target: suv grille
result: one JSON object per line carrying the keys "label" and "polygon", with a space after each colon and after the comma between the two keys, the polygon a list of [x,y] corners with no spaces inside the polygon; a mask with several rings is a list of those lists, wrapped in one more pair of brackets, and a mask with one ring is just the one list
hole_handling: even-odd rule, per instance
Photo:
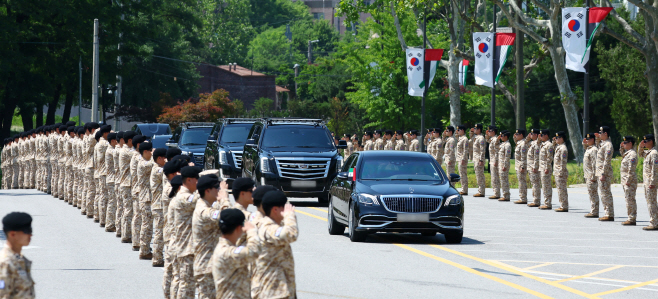
{"label": "suv grille", "polygon": [[232,151],[232,155],[234,163],[236,168],[241,168],[242,162],[242,157],[243,153],[242,151],[236,152],[238,151]]}
{"label": "suv grille", "polygon": [[198,166],[203,166],[204,164],[204,155],[203,153],[199,154],[195,153],[193,155],[195,164],[200,165]]}
{"label": "suv grille", "polygon": [[439,196],[415,195],[411,194],[409,195],[403,195],[381,196],[381,201],[386,209],[391,212],[412,213],[426,213],[438,211],[440,209],[443,198]]}
{"label": "suv grille", "polygon": [[319,179],[327,177],[331,160],[330,158],[275,158],[278,171],[280,177],[304,180]]}

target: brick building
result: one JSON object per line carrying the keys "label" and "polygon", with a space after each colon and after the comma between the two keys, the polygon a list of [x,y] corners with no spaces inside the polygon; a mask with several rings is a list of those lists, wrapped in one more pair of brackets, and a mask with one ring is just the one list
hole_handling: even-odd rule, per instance
{"label": "brick building", "polygon": [[[352,27],[344,25],[345,17],[336,17],[336,7],[339,3],[339,0],[291,0],[294,1],[302,1],[305,5],[309,7],[310,12],[314,19],[323,19],[328,21],[333,27],[337,29],[340,34],[343,34],[352,32]],[[366,13],[359,13],[360,17],[360,21],[355,24],[357,27],[365,22],[371,15]],[[370,0],[364,0],[365,4],[368,5],[373,1]]]}
{"label": "brick building", "polygon": [[246,109],[252,109],[255,101],[261,98],[268,98],[274,100],[274,109],[280,109],[281,105],[281,94],[289,92],[289,90],[275,85],[275,76],[270,76],[236,65],[224,65],[218,66],[204,64],[196,66],[201,76],[198,82],[199,86],[198,93],[211,93],[218,89],[224,89],[229,92],[229,99],[239,99],[243,102]]}

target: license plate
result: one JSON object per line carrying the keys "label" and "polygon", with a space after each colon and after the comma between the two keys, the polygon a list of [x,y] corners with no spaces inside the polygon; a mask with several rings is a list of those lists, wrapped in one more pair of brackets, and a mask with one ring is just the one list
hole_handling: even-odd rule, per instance
{"label": "license plate", "polygon": [[315,181],[296,180],[291,181],[291,187],[306,188],[313,188],[317,186],[317,182]]}
{"label": "license plate", "polygon": [[400,222],[429,222],[429,214],[427,213],[406,213],[404,214],[397,214],[397,221]]}

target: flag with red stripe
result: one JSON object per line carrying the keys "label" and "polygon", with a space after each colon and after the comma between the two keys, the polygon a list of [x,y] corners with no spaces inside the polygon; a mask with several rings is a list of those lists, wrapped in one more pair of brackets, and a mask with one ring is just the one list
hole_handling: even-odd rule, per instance
{"label": "flag with red stripe", "polygon": [[494,69],[496,72],[495,82],[497,82],[502,72],[502,70],[510,53],[511,53],[515,38],[515,33],[495,33],[495,42],[498,59],[494,59]]}

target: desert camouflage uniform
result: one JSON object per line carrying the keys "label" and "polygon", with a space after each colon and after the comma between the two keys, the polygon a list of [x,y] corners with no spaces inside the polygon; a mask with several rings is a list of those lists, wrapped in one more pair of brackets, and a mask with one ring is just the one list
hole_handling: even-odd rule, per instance
{"label": "desert camouflage uniform", "polygon": [[456,161],[458,165],[459,174],[461,178],[460,182],[462,187],[461,188],[461,193],[468,194],[468,176],[467,172],[468,164],[468,156],[469,138],[465,136],[460,136],[457,145],[456,157]]}
{"label": "desert camouflage uniform", "polygon": [[97,204],[98,212],[97,212],[101,227],[106,226],[106,218],[109,195],[107,182],[108,178],[108,161],[106,161],[106,152],[108,151],[109,143],[102,135],[95,147],[94,154],[95,172],[98,176],[96,188],[97,192]]}
{"label": "desert camouflage uniform", "polygon": [[115,225],[117,238],[122,236],[122,219],[124,209],[123,204],[123,200],[121,182],[121,176],[122,172],[120,166],[120,154],[123,150],[122,146],[118,142],[113,151],[114,169],[115,173],[114,176],[114,193],[116,204]]}
{"label": "desert camouflage uniform", "polygon": [[560,208],[568,210],[569,206],[568,201],[567,185],[568,173],[567,167],[568,155],[568,151],[565,143],[557,145],[555,149],[553,170],[553,174],[555,179],[557,190],[558,197],[560,204]]}
{"label": "desert camouflage uniform", "polygon": [[497,136],[489,137],[489,156],[490,154],[489,164],[491,179],[491,183],[494,193],[493,198],[500,198],[500,180],[498,162],[498,154],[500,147],[500,141]]}
{"label": "desert camouflage uniform", "polygon": [[65,193],[64,200],[70,204],[73,204],[72,195],[73,180],[75,176],[74,174],[73,161],[73,140],[67,132],[63,142],[64,152],[64,158],[63,156],[64,164],[64,172],[65,182],[62,187]]}
{"label": "desert camouflage uniform", "polygon": [[614,209],[611,188],[611,183],[613,175],[611,162],[613,154],[613,146],[609,139],[608,140],[602,141],[598,147],[596,165],[596,178],[600,180],[599,185],[601,200],[604,209],[605,217],[614,217]]}
{"label": "desert camouflage uniform", "polygon": [[433,140],[433,151],[434,155],[433,156],[435,159],[439,164],[439,165],[443,164],[444,152],[444,139],[441,137],[439,137]]}
{"label": "desert camouflage uniform", "polygon": [[508,139],[507,141],[500,143],[498,152],[496,156],[498,160],[497,163],[498,165],[499,181],[501,188],[502,193],[502,197],[505,201],[510,200],[509,172],[510,170],[511,145]]}
{"label": "desert camouflage uniform", "polygon": [[527,175],[528,171],[527,162],[527,155],[528,147],[526,138],[516,141],[515,154],[515,168],[517,176],[519,187],[519,197],[522,202],[527,202]]}
{"label": "desert camouflage uniform", "polygon": [[384,142],[383,138],[379,137],[381,138],[377,138],[374,143],[374,150],[383,150],[384,148]]}
{"label": "desert camouflage uniform", "polygon": [[[172,209],[170,209],[170,200],[169,195],[172,190],[172,186],[163,173],[163,194],[162,201],[164,217],[163,230],[163,235],[164,247],[163,251],[164,255],[164,262],[163,287],[165,298],[170,298],[172,294],[176,295],[178,282],[177,277],[177,269],[176,272],[173,266],[175,255],[172,251],[171,245],[173,241],[171,237],[173,213],[174,213]],[[173,285],[171,281],[175,282],[176,287],[172,289]]]}
{"label": "desert camouflage uniform", "polygon": [[251,291],[252,298],[296,298],[296,290],[293,253],[290,244],[296,241],[298,237],[297,221],[294,213],[289,213],[284,217],[283,226],[278,225],[270,217],[264,217],[258,232],[258,236],[261,242],[260,254],[256,263],[256,269],[253,271],[252,282],[259,282],[257,285],[252,284]]}
{"label": "desert camouflage uniform", "polygon": [[131,191],[131,185],[132,181],[131,177],[130,164],[135,149],[130,147],[126,144],[124,144],[120,151],[119,156],[120,185],[121,191],[120,197],[123,203],[123,212],[121,216],[121,231],[122,241],[130,240],[132,237],[132,233],[133,203],[133,199]]}
{"label": "desert camouflage uniform", "polygon": [[473,154],[472,158],[474,165],[474,171],[476,176],[476,180],[478,187],[478,194],[485,195],[486,181],[484,173],[484,163],[485,159],[486,143],[484,137],[480,134],[478,134],[473,136],[471,141],[473,150]]}
{"label": "desert camouflage uniform", "polygon": [[56,130],[50,135],[49,144],[50,149],[49,154],[50,155],[49,160],[49,178],[50,192],[54,198],[58,197],[57,183],[57,179],[59,174],[59,166],[58,162],[59,158],[59,152],[58,141],[61,136]]}
{"label": "desert camouflage uniform", "polygon": [[[237,246],[224,238],[220,238],[219,243],[212,254],[211,265],[212,274],[216,291],[216,298],[250,298],[252,290],[249,268],[258,257],[259,251],[258,229],[251,229],[246,232],[246,245]],[[278,298],[292,298],[292,296],[286,296]]]}
{"label": "desert camouflage uniform", "polygon": [[370,139],[368,140],[366,140],[364,144],[364,151],[367,151],[374,150],[374,142]]}
{"label": "desert camouflage uniform", "polygon": [[633,148],[623,154],[620,170],[621,178],[621,183],[624,190],[628,216],[628,220],[634,222],[636,221],[637,213],[636,197],[637,185],[637,176],[636,172],[638,157],[637,159],[637,154]]}
{"label": "desert camouflage uniform", "polygon": [[116,215],[117,211],[117,198],[115,195],[116,168],[114,164],[114,157],[115,147],[108,143],[106,152],[105,153],[105,167],[107,172],[106,181],[105,180],[106,185],[105,189],[107,193],[105,220],[105,225],[106,231],[116,231],[115,220]]}
{"label": "desert camouflage uniform", "polygon": [[420,151],[419,147],[419,143],[418,139],[414,139],[410,141],[408,149],[409,151],[413,151],[417,152]]}
{"label": "desert camouflage uniform", "polygon": [[551,163],[553,159],[554,148],[554,144],[549,140],[542,143],[539,156],[540,164],[539,169],[541,177],[542,190],[544,194],[544,203],[548,208],[552,208],[552,184],[551,180],[552,174],[551,175],[552,170]]}
{"label": "desert camouflage uniform", "polygon": [[[643,176],[643,180],[645,195],[650,216],[650,226],[657,227],[658,225],[658,206],[657,202],[658,174],[658,151],[654,148],[644,151]],[[650,185],[654,188],[649,188]]]}
{"label": "desert camouflage uniform", "polygon": [[67,168],[67,162],[66,164],[68,158],[67,153],[67,147],[70,138],[67,131],[63,131],[64,135],[60,136],[58,141],[59,153],[59,170],[57,186],[58,190],[58,197],[61,199],[66,199],[66,181],[68,177],[71,170]]}
{"label": "desert camouflage uniform", "polygon": [[[195,200],[199,198],[195,196],[185,186],[181,186],[179,191],[170,204],[170,207],[173,211],[172,230],[170,238],[172,239],[171,247],[172,253],[175,254],[173,267],[178,269],[177,278],[178,282],[176,286],[172,280],[171,288],[172,286],[171,295],[176,294],[176,298],[194,298],[195,290],[195,285],[193,268],[194,258],[194,251],[191,245],[192,235],[192,223],[193,213],[196,206]],[[177,293],[173,290],[177,287]]]}
{"label": "desert camouflage uniform", "polygon": [[395,146],[392,139],[390,139],[385,142],[384,147],[383,149],[386,150],[394,150]]}
{"label": "desert camouflage uniform", "polygon": [[584,155],[583,163],[584,173],[584,177],[587,187],[590,201],[591,209],[591,214],[598,215],[599,213],[599,204],[598,189],[598,180],[596,176],[596,161],[597,153],[598,149],[596,145],[592,145],[587,148]]}
{"label": "desert camouflage uniform", "polygon": [[87,207],[84,203],[85,199],[83,193],[84,181],[84,171],[82,163],[82,149],[83,141],[79,137],[75,139],[74,148],[74,152],[75,162],[74,166],[76,170],[76,175],[74,179],[73,191],[74,205],[81,209],[81,212],[84,216],[86,213]]}
{"label": "desert camouflage uniform", "polygon": [[444,161],[446,169],[445,170],[447,174],[455,173],[456,156],[455,149],[457,141],[455,137],[453,136],[451,137],[445,137]]}
{"label": "desert camouflage uniform", "polygon": [[400,151],[406,151],[406,145],[403,139],[396,139],[395,144],[395,150]]}
{"label": "desert camouflage uniform", "polygon": [[28,188],[31,189],[35,189],[36,185],[35,183],[36,163],[36,138],[31,136],[28,141],[28,170],[26,174],[28,179],[27,178]]}
{"label": "desert camouflage uniform", "polygon": [[528,152],[526,159],[528,173],[532,184],[533,202],[534,205],[539,205],[541,202],[541,186],[540,173],[538,172],[539,168],[540,140],[533,140],[530,138],[530,134],[528,134],[528,138],[525,140],[529,143]]}
{"label": "desert camouflage uniform", "polygon": [[0,283],[2,287],[0,290],[0,298],[6,299],[10,299],[14,298],[19,299],[24,299],[35,298],[35,284],[31,276],[31,261],[21,254],[18,254],[13,251],[10,246],[6,245],[0,250]]}
{"label": "desert camouflage uniform", "polygon": [[151,172],[154,164],[151,159],[147,161],[142,158],[139,161],[137,172],[138,198],[138,202],[140,222],[140,226],[141,226],[139,234],[140,238],[139,243],[140,248],[139,252],[141,256],[146,255],[151,252],[150,246],[153,233],[153,225],[151,209],[152,202],[150,184]]}
{"label": "desert camouflage uniform", "polygon": [[139,191],[141,187],[138,183],[139,178],[137,172],[139,164],[143,159],[138,150],[135,149],[131,152],[132,156],[130,162],[131,184],[131,199],[130,203],[132,211],[131,225],[132,245],[134,247],[138,247],[140,243],[141,217],[140,209],[139,204]]}
{"label": "desert camouflage uniform", "polygon": [[344,158],[346,158],[350,156],[354,151],[354,146],[352,142],[348,140],[347,143],[347,147],[344,151]]}
{"label": "desert camouflage uniform", "polygon": [[12,160],[11,164],[12,164],[13,173],[12,182],[12,188],[15,189],[19,187],[19,176],[20,172],[19,157],[19,142],[13,142],[11,152]]}
{"label": "desert camouflage uniform", "polygon": [[85,186],[87,210],[87,217],[89,218],[93,217],[95,220],[99,220],[98,211],[95,207],[96,205],[96,179],[95,181],[96,170],[94,164],[93,158],[95,146],[97,142],[93,135],[95,135],[95,129],[92,134],[88,135],[85,143],[84,144],[84,150],[83,155],[85,170]]}
{"label": "desert camouflage uniform", "polygon": [[[153,258],[152,260],[153,264],[160,264],[164,262],[163,252],[164,248],[163,233],[164,218],[163,209],[163,180],[166,180],[163,174],[163,168],[156,164],[154,164],[151,171],[150,177],[151,205],[152,218],[153,226],[152,224],[153,236]],[[168,194],[164,195],[168,197]]]}
{"label": "desert camouflage uniform", "polygon": [[[213,207],[206,200],[199,198],[196,203],[192,218],[192,244],[194,251],[194,262],[193,266],[194,272],[194,276],[199,293],[198,299],[208,299],[215,298],[215,286],[213,282],[211,263],[211,259],[214,250],[218,242],[222,235],[218,225],[220,210]],[[217,197],[228,198],[228,193],[220,190],[221,194]],[[195,193],[195,196],[199,197],[199,193]],[[223,199],[218,198],[218,201]]]}

